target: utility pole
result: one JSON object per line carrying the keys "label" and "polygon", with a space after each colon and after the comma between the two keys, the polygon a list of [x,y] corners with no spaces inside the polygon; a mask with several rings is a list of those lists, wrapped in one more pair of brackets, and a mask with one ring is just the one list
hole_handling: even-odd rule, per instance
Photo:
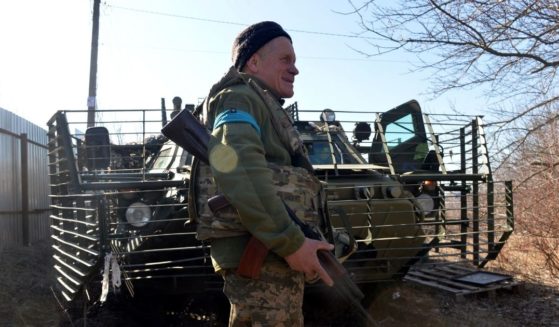
{"label": "utility pole", "polygon": [[91,46],[90,68],[89,89],[89,94],[87,102],[88,108],[88,113],[87,126],[91,127],[95,125],[96,96],[97,72],[98,49],[99,25],[100,0],[94,0],[93,13],[92,37]]}

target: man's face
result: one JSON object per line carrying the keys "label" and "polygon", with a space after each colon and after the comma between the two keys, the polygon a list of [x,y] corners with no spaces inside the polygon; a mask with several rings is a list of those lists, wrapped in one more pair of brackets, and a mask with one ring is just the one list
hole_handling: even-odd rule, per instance
{"label": "man's face", "polygon": [[295,65],[295,53],[292,45],[289,39],[285,37],[277,37],[269,42],[250,58],[246,65],[245,72],[253,75],[261,80],[278,96],[282,98],[290,98],[294,95],[293,85],[295,77],[299,72]]}

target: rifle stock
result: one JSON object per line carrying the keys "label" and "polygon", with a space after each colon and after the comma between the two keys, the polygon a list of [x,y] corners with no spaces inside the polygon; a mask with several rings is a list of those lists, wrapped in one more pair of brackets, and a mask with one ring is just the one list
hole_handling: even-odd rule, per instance
{"label": "rifle stock", "polygon": [[208,155],[207,153],[210,136],[209,132],[203,124],[187,109],[184,109],[178,114],[167,124],[161,130],[164,135],[194,156],[209,165]]}

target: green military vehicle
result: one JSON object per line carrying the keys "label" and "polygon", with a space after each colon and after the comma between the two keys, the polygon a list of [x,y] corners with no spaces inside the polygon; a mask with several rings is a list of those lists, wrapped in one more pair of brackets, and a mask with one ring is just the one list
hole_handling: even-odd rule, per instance
{"label": "green military vehicle", "polygon": [[[424,115],[416,101],[411,101],[386,112],[300,111],[296,103],[287,107],[307,149],[316,174],[323,183],[327,199],[327,210],[322,232],[329,241],[336,244],[336,255],[348,271],[353,281],[364,288],[372,283],[402,279],[412,265],[465,263],[473,267],[482,267],[496,257],[513,229],[512,187],[510,182],[493,181],[481,118],[473,116],[439,115]],[[91,305],[115,297],[112,293],[127,289],[118,296],[147,297],[162,294],[171,299],[185,299],[184,295],[208,297],[221,292],[221,280],[212,271],[208,245],[195,240],[196,218],[188,214],[189,179],[192,155],[161,135],[161,110],[105,110],[98,113],[96,127],[86,128],[87,111],[58,111],[49,122],[49,167],[51,179],[51,225],[57,288],[60,296],[69,305]]]}
{"label": "green military vehicle", "polygon": [[[346,233],[358,245],[356,250],[344,263],[358,284],[398,279],[403,277],[412,265],[428,261],[446,263],[464,262],[476,267],[482,267],[495,258],[512,232],[513,226],[512,187],[511,182],[497,182],[493,180],[481,118],[458,115],[424,115],[417,101],[412,100],[384,113],[336,112],[326,108],[322,113],[299,111],[296,104],[289,107],[317,175],[324,182],[328,200],[328,208],[332,230]],[[358,116],[373,117],[369,121],[337,120],[336,115],[347,117]],[[303,114],[320,116],[315,121],[300,118]],[[352,128],[351,132],[344,131],[346,127]]]}

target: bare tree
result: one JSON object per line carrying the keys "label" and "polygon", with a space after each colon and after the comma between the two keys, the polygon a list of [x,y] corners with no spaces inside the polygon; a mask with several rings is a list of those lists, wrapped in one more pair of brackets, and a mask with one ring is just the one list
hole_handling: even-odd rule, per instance
{"label": "bare tree", "polygon": [[[486,89],[486,95],[494,105],[487,110],[497,114],[490,125],[495,137],[497,149],[494,153],[502,165],[524,143],[526,137],[559,118],[559,92],[557,80],[557,70],[559,66],[559,1],[555,0],[441,0],[363,1],[349,0],[354,9],[352,13],[359,16],[364,33],[374,36],[366,39],[372,49],[364,53],[370,56],[381,55],[395,51],[402,50],[417,54],[420,61],[417,68],[433,71],[431,91],[435,96],[451,90],[474,88]],[[556,113],[548,117],[548,121],[529,128],[525,127],[531,119],[550,111]]]}
{"label": "bare tree", "polygon": [[[534,251],[546,268],[547,272],[555,278],[559,277],[559,201],[557,201],[559,192],[559,121],[555,120],[550,122],[548,117],[555,113],[549,113],[548,115],[532,119],[528,129],[535,131],[526,136],[516,152],[510,156],[508,161],[497,174],[508,178],[514,177],[516,181],[515,186],[516,234],[521,235],[523,240],[523,248],[527,251]],[[540,128],[532,128],[536,125]],[[539,264],[537,268],[543,268]]]}
{"label": "bare tree", "polygon": [[[559,65],[559,0],[419,0],[369,1],[349,0],[354,9],[351,14],[358,15],[368,44],[367,51],[360,51],[370,56],[382,55],[398,51],[406,51],[417,55],[420,61],[416,68],[432,72],[431,93],[436,96],[451,90],[482,89],[492,104],[488,111],[491,121],[485,130],[493,139],[492,153],[499,178],[513,179],[515,183],[516,237],[520,240],[511,252],[531,251],[547,266],[547,272],[554,276],[559,276],[559,203],[558,199],[559,189],[559,89],[557,72]],[[519,267],[529,267],[531,262],[517,263]],[[503,259],[508,260],[507,250]],[[529,261],[533,256],[525,256]]]}

